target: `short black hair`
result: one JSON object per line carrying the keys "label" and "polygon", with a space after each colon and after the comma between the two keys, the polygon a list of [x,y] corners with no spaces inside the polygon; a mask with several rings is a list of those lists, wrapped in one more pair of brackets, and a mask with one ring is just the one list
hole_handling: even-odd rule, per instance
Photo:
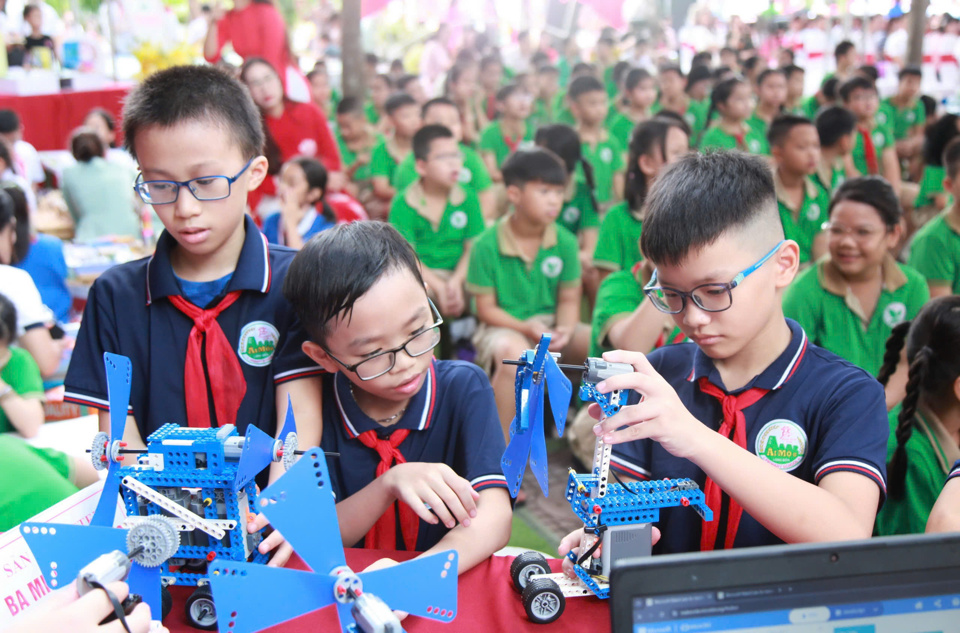
{"label": "short black hair", "polygon": [[887,228],[891,229],[897,226],[903,216],[903,210],[898,197],[887,180],[879,176],[865,176],[845,180],[833,193],[828,210],[831,215],[837,204],[844,201],[852,201],[868,205],[874,208]]}
{"label": "short black hair", "polygon": [[365,116],[364,104],[361,100],[355,97],[344,97],[337,106],[336,111],[336,115],[348,115]]}
{"label": "short black hair", "polygon": [[658,69],[658,75],[662,76],[663,75],[671,72],[677,74],[680,78],[684,78],[685,76],[680,66],[675,64],[667,64],[665,65],[661,65]]}
{"label": "short black hair", "polygon": [[852,50],[855,49],[855,45],[849,40],[845,40],[836,45],[834,53],[835,59],[839,59],[847,54]]}
{"label": "short black hair", "polygon": [[260,113],[246,88],[237,80],[215,67],[191,65],[174,67],[156,72],[134,88],[126,100],[122,116],[125,148],[136,159],[136,134],[148,127],[168,128],[185,122],[204,121],[214,124],[231,135],[244,158],[250,159],[262,154],[264,145],[264,133]]}
{"label": "short black hair", "polygon": [[419,80],[419,76],[412,74],[405,74],[396,79],[396,86],[398,90],[406,92],[407,87],[411,83]]}
{"label": "short black hair", "polygon": [[960,173],[960,138],[953,138],[947,145],[943,152],[942,161],[945,171],[946,176],[954,181]]}
{"label": "short black hair", "polygon": [[822,110],[817,114],[815,122],[822,147],[833,147],[844,137],[850,134],[856,129],[857,123],[856,116],[848,109],[838,106],[830,106]]}
{"label": "short black hair", "polygon": [[0,110],[0,134],[6,134],[14,132],[20,129],[21,123],[20,119],[16,111],[9,109]]}
{"label": "short black hair", "polygon": [[404,107],[418,105],[415,99],[409,94],[402,92],[397,92],[388,97],[384,105],[384,110],[387,115],[391,116],[396,113],[396,111]]}
{"label": "short black hair", "polygon": [[631,66],[629,62],[624,60],[620,60],[614,66],[612,72],[612,78],[615,84],[620,85],[625,74],[630,70]]}
{"label": "short black hair", "polygon": [[767,68],[759,73],[757,77],[756,82],[758,86],[762,85],[768,78],[775,75],[779,75],[785,77],[785,74],[782,69]]}
{"label": "short black hair", "polygon": [[824,81],[820,90],[822,95],[827,99],[834,101],[837,97],[837,93],[840,82],[838,77],[834,76]]}
{"label": "short black hair", "polygon": [[586,62],[578,62],[572,67],[571,72],[571,76],[577,75],[588,74],[593,74],[595,71],[595,67],[593,64]]}
{"label": "short black hair", "polygon": [[520,83],[508,83],[500,88],[497,92],[495,97],[497,102],[502,103],[518,92],[526,92],[525,88]]}
{"label": "short black hair", "polygon": [[452,107],[456,109],[459,114],[460,110],[459,106],[451,99],[447,97],[435,97],[425,102],[421,108],[421,117],[426,117],[426,116],[430,109],[436,106],[443,106]]}
{"label": "short black hair", "polygon": [[940,166],[945,166],[942,161],[945,148],[955,138],[960,137],[960,131],[957,126],[960,122],[960,117],[954,114],[947,113],[925,128],[924,133],[924,140],[922,152],[925,165]]}
{"label": "short black hair", "polygon": [[533,182],[543,183],[551,185],[566,186],[567,182],[567,173],[562,160],[551,151],[539,147],[517,151],[509,156],[504,163],[501,171],[505,187],[516,186],[523,188],[526,184]]}
{"label": "short black hair", "polygon": [[503,63],[499,56],[491,54],[482,58],[480,62],[480,68],[481,72],[487,68],[493,65],[498,65],[502,67]]}
{"label": "short black hair", "polygon": [[691,70],[694,68],[704,66],[709,67],[712,63],[712,53],[707,51],[700,51],[694,55],[691,61]]}
{"label": "short black hair", "polygon": [[16,341],[17,335],[17,311],[15,305],[7,296],[0,294],[0,341],[8,345]]}
{"label": "short black hair", "polygon": [[550,74],[559,75],[559,69],[557,66],[548,63],[537,66],[536,73],[542,75],[548,75]]}
{"label": "short black hair", "polygon": [[848,103],[854,91],[859,90],[870,90],[877,94],[877,89],[874,81],[863,75],[855,75],[844,82],[839,88],[839,95],[843,102]]}
{"label": "short black hair", "polygon": [[805,69],[795,64],[790,64],[785,66],[781,69],[788,80],[792,78],[795,74],[800,73],[805,73]]}
{"label": "short black hair", "polygon": [[686,84],[686,91],[689,91],[696,84],[702,81],[709,81],[713,80],[713,72],[708,66],[696,66],[691,69],[687,77]]}
{"label": "short black hair", "polygon": [[375,65],[379,64],[379,57],[374,53],[368,53],[370,52],[364,54],[364,60],[366,64],[371,64]]}
{"label": "short black hair", "polygon": [[767,137],[770,146],[782,147],[792,130],[796,127],[804,125],[814,126],[814,122],[805,117],[791,114],[784,114],[776,117],[771,123],[768,130]]}
{"label": "short black hair", "polygon": [[771,169],[764,158],[736,151],[687,154],[660,175],[648,195],[640,249],[652,262],[679,265],[691,254],[713,243],[728,231],[744,228],[762,220],[775,227],[782,240],[782,232]]}
{"label": "short black hair", "polygon": [[429,154],[433,141],[441,139],[453,139],[455,138],[451,130],[445,126],[436,124],[422,126],[414,135],[412,139],[412,149],[415,160],[426,160]]}
{"label": "short black hair", "polygon": [[22,14],[23,18],[25,19],[29,17],[29,15],[35,11],[41,11],[40,5],[27,4],[24,8]]}
{"label": "short black hair", "polygon": [[878,68],[874,65],[862,65],[857,69],[857,73],[866,77],[870,79],[875,82],[879,79],[879,72]]}
{"label": "short black hair", "polygon": [[371,81],[374,80],[378,80],[382,81],[386,84],[387,88],[391,90],[395,88],[395,82],[392,76],[388,74],[381,73],[374,76]]}
{"label": "short black hair", "polygon": [[900,70],[898,74],[898,80],[902,80],[908,76],[913,76],[918,78],[922,78],[922,72],[919,66],[911,65],[907,65]]}
{"label": "short black hair", "polygon": [[389,223],[374,221],[365,221],[339,225],[321,232],[308,241],[292,261],[285,278],[283,292],[312,341],[322,345],[325,341],[329,323],[338,317],[349,318],[356,302],[383,276],[396,270],[407,270],[422,284],[419,262],[413,248]]}
{"label": "short black hair", "polygon": [[595,77],[590,75],[578,77],[571,82],[568,91],[568,97],[571,101],[575,101],[585,94],[596,92],[604,92],[606,95],[606,89],[601,81]]}
{"label": "short black hair", "polygon": [[653,79],[652,75],[644,68],[632,68],[626,75],[624,81],[624,88],[627,93],[635,89],[641,82]]}
{"label": "short black hair", "polygon": [[749,57],[741,62],[741,67],[744,73],[752,71],[757,67],[760,62],[760,57],[755,55]]}

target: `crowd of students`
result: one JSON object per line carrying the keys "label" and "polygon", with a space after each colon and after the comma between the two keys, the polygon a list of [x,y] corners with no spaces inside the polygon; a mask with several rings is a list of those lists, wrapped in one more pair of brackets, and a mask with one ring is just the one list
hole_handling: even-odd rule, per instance
{"label": "crowd of students", "polygon": [[[569,78],[542,52],[532,53],[528,71],[508,77],[499,58],[460,51],[438,96],[426,94],[415,76],[370,73],[371,99],[338,98],[322,65],[309,74],[314,103],[289,100],[280,73],[264,59],[248,58],[237,79],[209,66],[178,67],[154,74],[131,92],[123,114],[124,144],[139,166],[135,190],[166,227],[151,257],[107,270],[91,289],[65,383],[67,400],[97,409],[107,424],[103,351],[130,356],[135,377],[125,440],[135,449],[163,423],[255,425],[275,435],[290,395],[301,441],[341,455],[331,468],[344,544],[430,552],[455,547],[462,573],[502,547],[510,537],[511,505],[499,463],[515,412],[514,369],[501,364],[551,334],[551,349],[572,365],[592,354],[633,365],[636,371],[598,384],[599,390],[632,389],[630,406],[598,424],[595,409],[580,410],[570,429],[576,455],[589,464],[597,435],[614,444],[613,467],[627,478],[691,477],[702,486],[717,518],[705,524],[688,512],[663,511],[656,552],[676,552],[960,528],[960,489],[955,481],[960,457],[960,274],[960,120],[922,101],[918,69],[903,67],[896,94],[881,102],[872,66],[859,66],[851,42],[836,46],[837,73],[805,99],[801,67],[714,66],[712,55],[697,55],[689,73],[667,63],[655,74],[622,61],[602,37],[596,63],[568,60]],[[12,408],[37,396],[0,385],[0,403],[12,422]],[[281,565],[291,552],[276,531],[260,545]],[[25,238],[0,213],[0,247]],[[576,533],[561,543],[561,555],[581,542]],[[14,339],[0,329],[0,356]],[[34,419],[13,427],[29,436]]]}

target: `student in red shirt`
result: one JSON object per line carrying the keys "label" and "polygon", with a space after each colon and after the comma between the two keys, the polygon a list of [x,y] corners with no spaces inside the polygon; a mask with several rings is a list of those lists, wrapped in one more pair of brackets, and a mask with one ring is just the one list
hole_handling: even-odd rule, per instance
{"label": "student in red shirt", "polygon": [[[263,58],[249,58],[241,68],[240,79],[248,88],[263,117],[266,138],[265,153],[269,162],[268,175],[277,176],[283,163],[296,156],[315,158],[321,162],[329,174],[328,187],[329,191],[341,191],[345,183],[339,151],[324,114],[315,104],[292,101],[284,95],[281,79],[275,69]],[[249,203],[254,210],[260,202],[260,196],[276,196],[276,184],[274,178],[267,178],[253,196],[260,195]],[[262,212],[278,210],[262,208]]]}

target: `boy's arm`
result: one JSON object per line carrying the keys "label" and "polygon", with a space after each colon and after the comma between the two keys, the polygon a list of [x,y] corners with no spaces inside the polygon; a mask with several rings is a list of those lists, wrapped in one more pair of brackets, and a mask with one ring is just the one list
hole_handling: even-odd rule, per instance
{"label": "boy's arm", "polygon": [[492,187],[478,193],[478,198],[483,217],[484,217],[485,223],[492,223],[496,218],[496,196]]}
{"label": "boy's arm", "polygon": [[521,320],[514,317],[498,306],[495,293],[491,291],[487,293],[473,293],[475,297],[477,317],[481,322],[494,327],[503,327],[515,330],[528,337],[539,340],[541,333],[534,334],[531,327],[531,322]]}
{"label": "boy's arm", "polygon": [[488,558],[495,552],[506,546],[511,535],[512,509],[506,488],[490,488],[480,492],[477,502],[477,517],[468,525],[459,525],[449,532],[433,547],[427,550],[422,556],[427,556],[452,549],[458,551],[458,573],[462,574]]}
{"label": "boy's arm", "polygon": [[883,176],[891,185],[899,197],[901,186],[901,171],[899,161],[894,147],[888,147],[883,150],[881,157],[881,172]]}
{"label": "boy's arm", "polygon": [[564,349],[569,342],[575,328],[579,321],[582,288],[580,282],[573,285],[561,286],[558,295],[558,300],[556,312],[556,328],[557,334],[555,341],[551,341],[551,346],[558,350]]}
{"label": "boy's arm", "polygon": [[496,183],[502,183],[502,174],[500,171],[495,154],[491,151],[481,150],[481,155],[488,172],[492,181]]}
{"label": "boy's arm", "polygon": [[960,460],[954,466],[943,489],[940,494],[930,514],[926,527],[926,533],[941,532],[960,532]]}
{"label": "boy's arm", "polygon": [[386,200],[391,200],[396,193],[396,190],[390,185],[389,178],[385,176],[374,176],[371,180],[374,194],[379,198]]}
{"label": "boy's arm", "polygon": [[[127,448],[132,449],[145,449],[146,445],[140,434],[136,421],[132,415],[128,415],[126,419],[126,423],[123,434],[123,441],[127,443]],[[98,413],[99,431],[110,434],[110,416],[109,411],[99,409]]]}
{"label": "boy's arm", "polygon": [[635,351],[646,353],[653,349],[663,332],[664,314],[657,309],[650,301],[644,298],[635,310],[627,316],[616,321],[610,328],[607,337],[610,344],[616,349]]}
{"label": "boy's arm", "polygon": [[[282,442],[285,438],[278,436],[286,420],[288,396],[293,406],[299,450],[306,450],[319,446],[322,438],[322,378],[318,376],[309,376],[302,378],[277,384],[275,401],[276,407],[277,437]],[[280,462],[271,464],[269,472],[269,482],[273,483],[286,471]]]}

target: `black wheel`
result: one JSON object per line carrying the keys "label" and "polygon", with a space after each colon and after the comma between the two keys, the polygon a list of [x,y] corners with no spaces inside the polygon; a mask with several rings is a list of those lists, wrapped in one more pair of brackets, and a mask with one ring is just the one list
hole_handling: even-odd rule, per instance
{"label": "black wheel", "polygon": [[171,595],[169,589],[165,586],[161,586],[161,620],[165,619],[172,609],[173,604]]}
{"label": "black wheel", "polygon": [[528,582],[531,576],[538,574],[546,574],[551,572],[550,568],[544,556],[538,552],[528,551],[517,556],[511,564],[510,573],[514,588],[518,593],[522,593]]}
{"label": "black wheel", "polygon": [[212,594],[208,586],[199,586],[191,595],[187,600],[185,604],[185,612],[188,622],[192,627],[204,630],[216,630],[217,626],[217,616]]}
{"label": "black wheel", "polygon": [[542,624],[550,623],[558,619],[562,614],[565,607],[565,598],[559,586],[554,580],[547,578],[540,578],[529,581],[522,593],[522,601],[529,620],[535,623]]}

